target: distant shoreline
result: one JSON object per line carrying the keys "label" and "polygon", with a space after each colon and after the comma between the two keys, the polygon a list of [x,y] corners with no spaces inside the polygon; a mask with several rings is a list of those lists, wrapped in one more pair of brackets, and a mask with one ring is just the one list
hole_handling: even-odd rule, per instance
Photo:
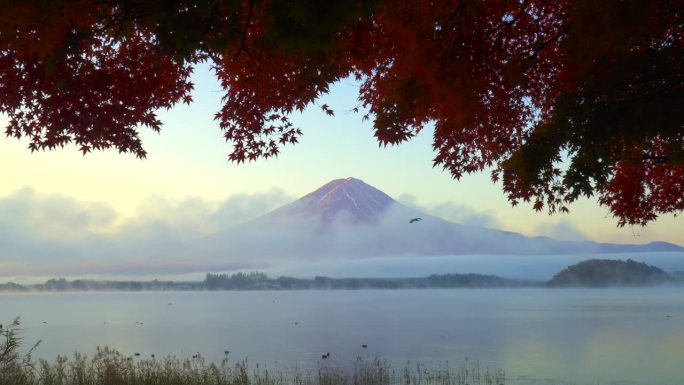
{"label": "distant shoreline", "polygon": [[641,285],[623,285],[611,283],[603,285],[572,284],[561,286],[555,284],[559,276],[581,265],[594,264],[598,261],[605,265],[606,260],[589,260],[564,270],[551,280],[547,281],[504,278],[499,276],[474,273],[433,274],[425,277],[395,278],[334,278],[322,276],[311,278],[296,278],[284,276],[270,279],[266,274],[260,272],[228,274],[214,274],[208,273],[204,281],[132,281],[96,280],[80,279],[68,280],[64,278],[50,279],[43,283],[27,285],[22,285],[11,282],[0,284],[0,292],[86,292],[90,291],[107,292],[115,291],[134,292],[166,291],[257,291],[302,290],[353,290],[368,289],[385,290],[408,289],[472,289],[507,288],[607,287],[684,286],[684,272],[674,272],[667,275],[667,280]]}
{"label": "distant shoreline", "polygon": [[519,288],[544,287],[545,281],[511,279],[474,273],[462,274],[435,274],[425,277],[395,278],[334,278],[319,276],[312,278],[300,278],[286,277],[270,278],[262,272],[227,274],[207,274],[204,281],[162,281],[158,280],[144,281],[88,280],[84,279],[68,280],[63,278],[49,279],[45,283],[22,285],[11,282],[0,284],[0,292],[66,292],[111,291],[141,292],[146,291],[275,291],[284,290],[315,290],[404,289],[435,289],[480,288]]}

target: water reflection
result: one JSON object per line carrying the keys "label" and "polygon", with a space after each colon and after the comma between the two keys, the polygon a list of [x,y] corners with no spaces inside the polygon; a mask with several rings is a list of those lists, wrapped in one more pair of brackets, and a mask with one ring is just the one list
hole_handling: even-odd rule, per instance
{"label": "water reflection", "polygon": [[658,290],[553,290],[549,289],[256,292],[140,293],[113,293],[0,295],[0,320],[7,321],[18,315],[22,316],[27,341],[44,340],[36,355],[49,359],[76,351],[92,354],[98,345],[108,345],[130,355],[139,351],[143,357],[171,354],[189,358],[198,352],[207,359],[222,360],[229,349],[231,359],[249,358],[249,362],[282,367],[314,368],[323,363],[321,354],[331,353],[325,364],[349,368],[359,355],[364,358],[383,357],[399,370],[409,361],[435,366],[447,361],[458,366],[466,357],[479,360],[482,366],[496,366],[505,369],[509,377],[563,380],[581,383],[610,383],[677,384],[682,380],[684,349],[684,287]]}

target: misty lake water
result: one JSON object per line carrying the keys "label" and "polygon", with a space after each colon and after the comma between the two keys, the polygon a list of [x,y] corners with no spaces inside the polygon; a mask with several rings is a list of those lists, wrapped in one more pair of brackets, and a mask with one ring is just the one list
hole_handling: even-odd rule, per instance
{"label": "misty lake water", "polygon": [[[559,383],[596,384],[684,384],[684,288],[606,290],[574,289],[544,289],[414,290],[195,292],[0,294],[0,322],[7,323],[20,315],[26,344],[43,340],[34,356],[52,361],[59,354],[70,354],[76,351],[92,355],[98,345],[107,345],[129,355],[139,351],[142,357],[172,355],[189,358],[198,351],[207,359],[221,361],[224,350],[230,350],[230,360],[248,358],[249,364],[284,369],[295,367],[311,371],[322,364],[346,368],[360,356],[366,358],[381,357],[399,371],[410,361],[436,367],[447,362],[458,367],[466,358],[479,361],[480,366],[503,368],[511,383]],[[331,352],[330,358],[322,362],[320,354]]]}

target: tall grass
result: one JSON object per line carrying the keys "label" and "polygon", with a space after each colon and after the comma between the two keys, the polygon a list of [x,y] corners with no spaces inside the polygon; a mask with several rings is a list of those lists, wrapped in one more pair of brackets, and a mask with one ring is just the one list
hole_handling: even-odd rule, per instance
{"label": "tall grass", "polygon": [[1,331],[3,339],[0,345],[0,385],[501,385],[505,384],[505,373],[501,370],[482,370],[477,363],[467,362],[455,368],[445,364],[437,369],[418,364],[414,365],[408,364],[400,371],[393,370],[387,362],[377,358],[371,361],[357,359],[352,370],[346,371],[334,367],[320,366],[317,370],[305,372],[296,368],[287,371],[266,369],[257,365],[250,371],[247,361],[231,362],[226,359],[219,363],[207,362],[201,357],[190,359],[181,359],[171,356],[161,359],[139,359],[125,356],[115,350],[106,347],[98,348],[92,358],[77,353],[71,358],[59,355],[53,363],[40,359],[37,365],[32,362],[30,354],[37,344],[25,354],[19,354],[21,343],[19,320],[16,321]]}
{"label": "tall grass", "polygon": [[40,341],[34,344],[25,354],[21,354],[19,350],[22,340],[19,318],[16,318],[11,324],[6,326],[0,325],[0,385],[14,385],[33,384],[35,379],[31,354],[35,348],[39,345]]}

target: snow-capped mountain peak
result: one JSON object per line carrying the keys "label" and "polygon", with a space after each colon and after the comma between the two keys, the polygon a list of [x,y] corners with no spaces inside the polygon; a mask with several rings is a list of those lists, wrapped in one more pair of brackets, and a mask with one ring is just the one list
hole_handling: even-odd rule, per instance
{"label": "snow-capped mountain peak", "polygon": [[317,216],[325,222],[330,222],[343,215],[345,219],[354,222],[372,222],[378,219],[394,201],[390,196],[356,178],[349,177],[342,179],[335,179],[286,206],[271,213],[277,215],[295,212]]}

